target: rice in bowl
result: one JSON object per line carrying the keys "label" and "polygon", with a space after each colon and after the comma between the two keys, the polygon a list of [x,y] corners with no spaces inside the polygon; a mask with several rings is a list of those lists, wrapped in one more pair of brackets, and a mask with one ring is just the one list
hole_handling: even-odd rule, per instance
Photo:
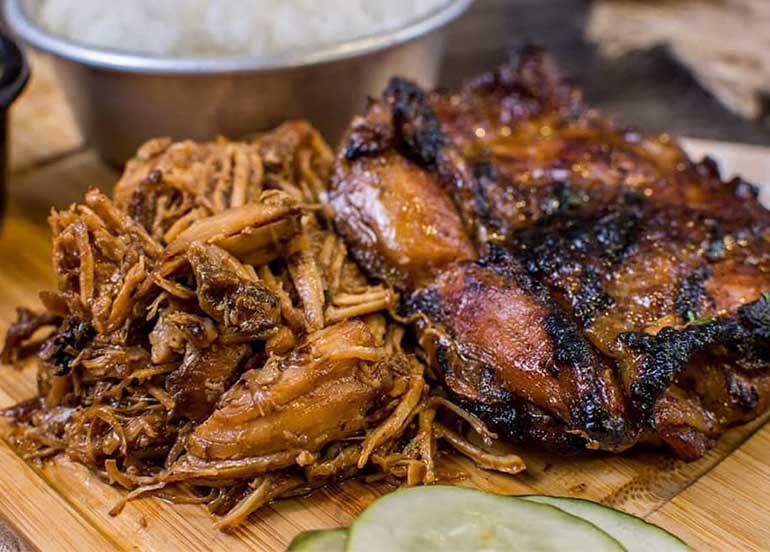
{"label": "rice in bowl", "polygon": [[36,19],[49,31],[92,46],[156,55],[185,57],[194,56],[267,56],[292,50],[324,46],[398,28],[411,21],[427,15],[446,4],[448,0],[132,0],[109,2],[102,0],[42,0],[37,4]]}

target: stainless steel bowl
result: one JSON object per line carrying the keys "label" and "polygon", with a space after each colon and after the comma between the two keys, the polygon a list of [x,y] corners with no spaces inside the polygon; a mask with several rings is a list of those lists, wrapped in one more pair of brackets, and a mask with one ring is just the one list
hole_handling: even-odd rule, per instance
{"label": "stainless steel bowl", "polygon": [[402,75],[429,87],[434,87],[444,47],[446,25],[464,12],[473,0],[451,0],[442,8],[398,30],[313,49],[302,49],[267,57],[160,57],[94,47],[48,32],[31,17],[38,0],[5,0],[5,17],[10,29],[29,45],[53,55],[57,72],[85,138],[107,162],[122,164],[144,140],[154,136],[170,136],[174,138],[209,139],[217,135],[236,137],[274,126],[288,118],[301,117],[309,119],[332,142],[336,141],[353,114],[360,112],[368,96],[378,95],[391,75]]}

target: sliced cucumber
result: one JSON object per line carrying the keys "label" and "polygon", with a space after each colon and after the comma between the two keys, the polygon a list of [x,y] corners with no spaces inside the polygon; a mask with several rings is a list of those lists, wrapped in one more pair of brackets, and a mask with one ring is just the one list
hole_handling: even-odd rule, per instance
{"label": "sliced cucumber", "polygon": [[623,552],[624,548],[611,537],[590,523],[551,506],[464,488],[444,486],[430,486],[403,489],[382,497],[367,508],[350,527],[346,552],[429,552],[433,551],[472,552],[561,551]]}
{"label": "sliced cucumber", "polygon": [[348,529],[340,528],[341,529],[318,530],[307,531],[299,534],[293,539],[286,550],[286,552],[344,552],[348,533]]}
{"label": "sliced cucumber", "polygon": [[653,550],[657,552],[682,551],[692,550],[681,540],[658,526],[649,523],[639,518],[597,503],[581,499],[533,495],[520,498],[530,501],[554,506],[568,513],[582,518],[592,523],[616,539],[630,552],[645,552]]}

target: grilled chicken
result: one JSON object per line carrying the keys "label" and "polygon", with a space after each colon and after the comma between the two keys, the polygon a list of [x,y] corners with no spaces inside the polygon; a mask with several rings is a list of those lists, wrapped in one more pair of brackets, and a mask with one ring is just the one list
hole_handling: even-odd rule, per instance
{"label": "grilled chicken", "polygon": [[[517,408],[517,403],[527,402],[538,411],[555,416],[554,424],[563,426],[547,444],[557,447],[572,440],[568,435],[581,435],[589,444],[614,449],[627,448],[633,435],[615,374],[610,363],[593,349],[572,320],[548,295],[542,285],[528,277],[513,257],[504,251],[495,250],[480,261],[457,263],[447,268],[432,283],[413,293],[408,306],[408,311],[425,316],[419,326],[420,344],[454,396],[483,416],[485,409]],[[495,420],[496,429],[513,436],[526,435],[528,429],[514,415],[510,425],[501,425]]]}
{"label": "grilled chicken", "polygon": [[537,48],[524,48],[519,54],[495,71],[475,79],[458,91],[431,94],[426,100],[443,129],[444,139],[458,149],[473,169],[477,182],[470,186],[477,192],[472,205],[480,218],[504,234],[546,217],[580,209],[594,210],[612,205],[633,194],[655,205],[676,204],[715,213],[730,212],[730,218],[742,217],[745,222],[769,217],[757,201],[743,201],[753,195],[752,187],[739,179],[724,183],[714,163],[708,159],[698,163],[691,161],[679,144],[668,135],[652,136],[619,126],[585,104],[581,92],[565,78],[547,54]]}
{"label": "grilled chicken", "polygon": [[402,137],[395,135],[389,123],[390,109],[383,101],[372,104],[368,117],[355,120],[347,140],[347,145],[339,155],[334,178],[336,185],[330,193],[330,201],[336,212],[338,230],[348,242],[355,258],[371,275],[385,280],[400,289],[408,289],[429,282],[439,270],[452,261],[473,259],[476,255],[475,249],[449,196],[434,173],[423,170],[418,161],[404,156],[397,149]]}
{"label": "grilled chicken", "polygon": [[[394,79],[380,101],[372,102],[366,115],[355,120],[341,145],[330,195],[340,229],[367,272],[408,292],[402,309],[415,319],[420,344],[450,396],[511,438],[535,440],[564,450],[585,446],[618,451],[640,441],[666,444],[684,459],[701,457],[713,438],[730,426],[754,418],[766,408],[770,370],[770,214],[759,204],[755,187],[739,179],[723,182],[713,161],[693,162],[669,136],[648,136],[619,126],[585,105],[579,90],[569,83],[542,50],[525,49],[514,59],[456,91],[427,94],[404,80]],[[407,207],[402,219],[394,202],[380,193],[384,183],[397,181],[401,197],[441,198],[420,212],[429,221],[438,216],[444,225],[414,224],[410,232],[388,232],[420,220]],[[427,244],[432,255],[405,256],[410,262],[394,263],[393,251],[406,251],[414,243]]]}

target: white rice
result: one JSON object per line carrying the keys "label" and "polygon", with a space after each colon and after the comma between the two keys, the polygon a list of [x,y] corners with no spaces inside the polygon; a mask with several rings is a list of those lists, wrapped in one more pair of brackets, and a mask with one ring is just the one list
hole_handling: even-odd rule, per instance
{"label": "white rice", "polygon": [[180,56],[213,55],[245,55],[260,56],[289,51],[296,48],[317,47],[397,28],[446,4],[450,0],[39,0],[37,13],[40,23],[50,31],[90,45],[150,54]]}

